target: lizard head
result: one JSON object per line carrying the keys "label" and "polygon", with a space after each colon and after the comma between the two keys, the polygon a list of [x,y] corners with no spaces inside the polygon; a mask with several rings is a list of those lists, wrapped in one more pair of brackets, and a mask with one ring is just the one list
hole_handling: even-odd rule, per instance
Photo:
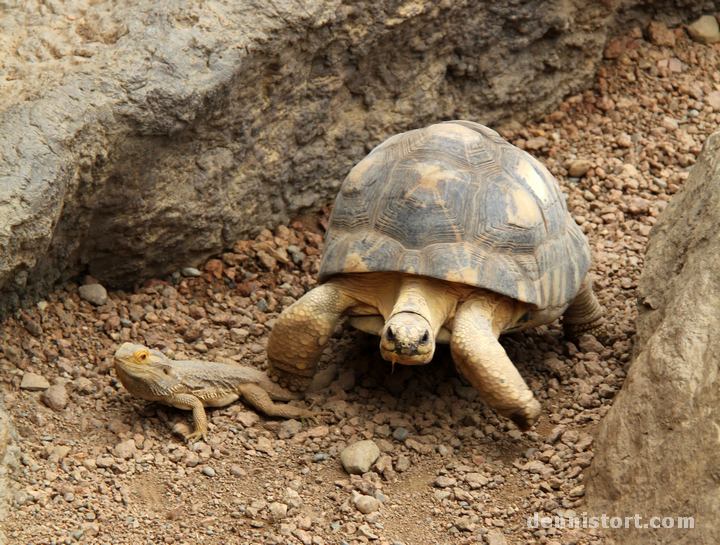
{"label": "lizard head", "polygon": [[169,379],[172,371],[167,359],[161,352],[141,345],[130,343],[125,343],[114,353],[114,365],[119,378],[127,388],[126,379],[138,380],[149,384],[159,384]]}

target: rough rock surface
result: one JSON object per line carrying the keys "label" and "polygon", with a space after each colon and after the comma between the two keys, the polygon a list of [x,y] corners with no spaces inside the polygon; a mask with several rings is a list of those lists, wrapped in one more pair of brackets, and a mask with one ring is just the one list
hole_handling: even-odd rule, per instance
{"label": "rough rock surface", "polygon": [[[618,544],[665,543],[720,543],[720,528],[716,519],[720,504],[720,490],[717,485],[720,468],[720,451],[717,447],[720,428],[720,377],[717,370],[720,357],[720,208],[720,131],[709,137],[683,189],[659,217],[649,239],[645,266],[638,288],[638,322],[634,362],[610,412],[602,424],[587,494],[589,509],[612,516],[642,515],[644,525],[653,517],[674,517],[675,529],[609,529]],[[694,517],[694,530],[677,530],[677,517]]]}
{"label": "rough rock surface", "polygon": [[48,2],[1,2],[0,94],[0,314],[47,291],[51,285],[86,269],[106,286],[130,285],[151,276],[164,275],[184,265],[198,264],[242,237],[285,222],[301,211],[327,204],[352,164],[389,135],[440,119],[465,118],[493,124],[536,117],[590,84],[605,41],[618,20],[632,19],[632,7],[639,5],[668,15],[681,6],[688,17],[712,2],[619,2],[585,1],[469,4],[465,2],[358,2],[330,0],[220,4],[198,0],[135,2],[125,0]]}
{"label": "rough rock surface", "polygon": [[19,449],[17,443],[17,434],[13,427],[11,417],[6,411],[5,407],[1,399],[0,402],[0,543],[7,543],[7,537],[4,531],[5,525],[4,523],[8,513],[9,505],[9,500],[12,496],[10,486],[10,475],[13,470],[17,468]]}

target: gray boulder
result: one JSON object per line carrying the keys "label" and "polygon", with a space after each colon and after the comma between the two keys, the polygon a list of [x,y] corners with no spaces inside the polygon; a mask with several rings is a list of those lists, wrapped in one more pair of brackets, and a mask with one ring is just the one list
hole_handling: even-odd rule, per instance
{"label": "gray boulder", "polygon": [[17,434],[12,424],[11,418],[7,412],[1,398],[0,401],[0,543],[7,543],[7,536],[4,531],[4,522],[7,516],[12,500],[13,491],[11,487],[11,475],[18,470],[20,452]]}
{"label": "gray boulder", "polygon": [[[391,134],[446,119],[465,118],[493,125],[537,117],[589,85],[609,33],[637,15],[636,5],[670,14],[688,2],[591,1],[557,2],[365,2],[318,0],[205,4],[199,0],[19,2],[0,0],[0,72],[3,76],[0,107],[0,315],[47,292],[53,284],[85,271],[108,287],[124,286],[200,263],[238,240],[330,202],[350,166]],[[689,17],[710,2],[704,1],[683,8]]]}
{"label": "gray boulder", "polygon": [[[716,522],[720,508],[720,448],[720,376],[718,369],[720,358],[720,220],[720,131],[709,138],[685,185],[659,218],[650,235],[644,268],[638,288],[638,317],[635,356],[624,385],[608,415],[602,422],[586,494],[590,514],[623,517],[623,528],[608,531],[611,544],[693,544],[720,543],[720,525]],[[624,516],[641,515],[640,525],[661,525],[658,529],[647,528],[636,529],[634,519],[628,529],[624,528]],[[678,517],[693,517],[694,529],[678,529]]]}

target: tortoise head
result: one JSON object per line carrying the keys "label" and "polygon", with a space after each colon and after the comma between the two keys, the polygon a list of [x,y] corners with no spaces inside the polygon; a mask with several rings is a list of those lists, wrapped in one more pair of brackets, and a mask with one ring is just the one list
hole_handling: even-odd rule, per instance
{"label": "tortoise head", "polygon": [[425,318],[415,312],[400,312],[388,319],[381,334],[380,350],[383,358],[388,361],[409,365],[423,365],[429,363],[433,357],[435,346],[435,338],[432,327]]}

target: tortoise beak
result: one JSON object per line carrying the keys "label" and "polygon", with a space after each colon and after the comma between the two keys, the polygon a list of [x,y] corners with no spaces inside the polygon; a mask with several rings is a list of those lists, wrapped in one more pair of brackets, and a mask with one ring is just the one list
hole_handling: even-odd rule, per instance
{"label": "tortoise beak", "polygon": [[386,327],[382,334],[380,345],[381,354],[386,361],[395,362],[406,365],[423,365],[429,363],[433,356],[435,347],[433,338],[429,331],[416,331],[416,327],[412,331],[408,331],[401,327],[391,325]]}

